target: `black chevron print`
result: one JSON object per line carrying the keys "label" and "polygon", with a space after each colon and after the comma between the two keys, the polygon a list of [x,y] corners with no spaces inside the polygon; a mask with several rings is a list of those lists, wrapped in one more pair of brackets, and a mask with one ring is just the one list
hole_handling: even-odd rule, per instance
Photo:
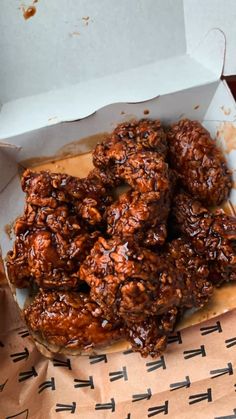
{"label": "black chevron print", "polygon": [[58,412],[63,412],[67,411],[71,413],[72,414],[74,414],[76,409],[76,402],[72,402],[72,404],[71,405],[67,404],[62,404],[58,403],[57,402],[55,411]]}
{"label": "black chevron print", "polygon": [[21,331],[17,334],[23,338],[28,337],[30,335],[28,330],[25,330]]}
{"label": "black chevron print", "polygon": [[54,377],[51,377],[51,379],[47,381],[41,383],[38,387],[39,388],[38,393],[40,393],[47,389],[51,389],[53,392],[56,388],[55,385],[55,381]]}
{"label": "black chevron print", "polygon": [[159,360],[154,361],[146,363],[146,367],[148,367],[147,370],[147,372],[151,372],[159,368],[167,369],[166,368],[166,366],[164,356],[161,356]]}
{"label": "black chevron print", "polygon": [[225,340],[226,348],[231,348],[231,347],[236,345],[236,337],[235,337]]}
{"label": "black chevron print", "polygon": [[182,344],[182,339],[180,331],[176,331],[178,332],[174,335],[170,335],[168,338],[168,344],[169,344],[177,342],[178,344]]}
{"label": "black chevron print", "polygon": [[131,354],[135,352],[133,351],[131,348],[126,350],[122,353],[125,355]]}
{"label": "black chevron print", "polygon": [[211,326],[208,326],[200,328],[201,334],[202,335],[204,336],[205,335],[215,332],[222,333],[222,329],[220,321],[217,321],[215,325]]}
{"label": "black chevron print", "polygon": [[37,377],[38,375],[34,367],[31,367],[33,368],[29,371],[19,373],[19,380],[17,381],[21,382],[24,381],[33,377]]}
{"label": "black chevron print", "polygon": [[53,366],[56,367],[64,367],[70,369],[68,370],[72,370],[71,365],[70,359],[68,358],[67,357],[66,361],[65,361],[58,359],[53,359]]}
{"label": "black chevron print", "polygon": [[120,371],[113,372],[109,373],[110,381],[112,382],[123,378],[125,382],[126,381],[128,380],[127,371],[126,367],[122,367],[122,370]]}
{"label": "black chevron print", "polygon": [[90,361],[91,359],[90,364],[100,363],[101,362],[107,363],[107,356],[104,354],[100,355],[95,355],[89,356]]}
{"label": "black chevron print", "polygon": [[150,388],[148,388],[146,393],[140,394],[132,395],[132,402],[140,401],[145,400],[150,400],[152,396],[152,393]]}
{"label": "black chevron print", "polygon": [[183,352],[184,356],[184,359],[189,359],[196,356],[200,356],[205,357],[206,355],[205,349],[204,345],[201,345],[199,349],[187,350]]}
{"label": "black chevron print", "polygon": [[22,352],[11,354],[10,357],[12,358],[13,362],[19,362],[19,361],[28,359],[29,355],[29,352],[27,348],[24,348],[24,351]]}
{"label": "black chevron print", "polygon": [[2,384],[0,384],[0,393],[4,391],[3,390],[8,380],[8,379]]}
{"label": "black chevron print", "polygon": [[30,410],[26,409],[22,411],[17,413],[17,414],[5,417],[7,418],[5,419],[11,419],[19,417],[22,419],[24,418],[21,415],[25,414],[24,419],[28,419],[29,415],[29,411]]}
{"label": "black chevron print", "polygon": [[161,406],[150,407],[148,410],[148,417],[152,417],[161,413],[165,413],[163,414],[166,415],[168,414],[168,403],[170,402],[166,401],[165,400],[165,404]]}
{"label": "black chevron print", "polygon": [[213,379],[217,377],[219,377],[226,374],[231,375],[233,375],[233,370],[232,363],[228,363],[226,368],[220,369],[218,369],[210,371],[210,375],[214,375],[210,378]]}
{"label": "black chevron print", "polygon": [[231,415],[224,416],[218,417],[213,418],[215,419],[236,419],[236,408],[233,410],[233,414]]}
{"label": "black chevron print", "polygon": [[99,403],[95,405],[95,410],[111,410],[111,412],[114,412],[115,410],[115,402],[114,398],[111,398],[111,402],[110,403],[106,403],[102,404]]}
{"label": "black chevron print", "polygon": [[191,384],[189,377],[190,376],[186,376],[185,379],[185,381],[175,383],[171,384],[170,383],[170,388],[171,390],[169,391],[173,391],[181,388],[189,388]]}
{"label": "black chevron print", "polygon": [[190,405],[201,402],[205,400],[209,401],[207,402],[212,402],[212,392],[211,388],[208,388],[206,393],[204,393],[192,395],[189,398],[189,403]]}
{"label": "black chevron print", "polygon": [[96,388],[94,386],[93,377],[91,376],[90,375],[88,380],[86,380],[74,379],[74,388],[90,387],[92,389]]}

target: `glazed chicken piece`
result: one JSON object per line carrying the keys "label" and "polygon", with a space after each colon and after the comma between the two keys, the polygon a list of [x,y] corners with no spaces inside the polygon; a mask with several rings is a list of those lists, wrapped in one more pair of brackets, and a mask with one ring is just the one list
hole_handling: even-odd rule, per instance
{"label": "glazed chicken piece", "polygon": [[134,321],[141,322],[151,315],[160,315],[174,307],[190,307],[195,306],[200,307],[206,303],[212,292],[212,286],[207,280],[209,272],[205,261],[194,253],[190,246],[179,240],[171,244],[164,253],[159,255],[145,248],[139,247],[136,242],[115,238],[108,240],[100,237],[84,262],[80,265],[80,278],[88,283],[91,288],[91,298],[98,303],[107,318],[121,318],[125,321]]}
{"label": "glazed chicken piece", "polygon": [[[145,240],[144,245],[149,246],[162,245],[165,241],[167,234],[166,226],[170,205],[171,177],[168,169],[168,165],[164,160],[167,151],[165,134],[158,121],[144,120],[136,122],[120,124],[106,140],[95,148],[93,155],[94,164],[96,167],[90,175],[101,179],[101,181],[113,186],[126,182],[133,190],[122,196],[109,208],[107,213],[108,229],[108,235],[118,235],[122,237],[131,236],[134,234],[137,239],[142,241],[145,234]],[[124,233],[122,225],[124,223]],[[144,231],[146,227],[148,231]]]}
{"label": "glazed chicken piece", "polygon": [[169,193],[170,189],[170,178],[169,174],[168,165],[164,160],[158,153],[154,152],[147,151],[143,151],[133,155],[127,159],[125,163],[117,167],[117,172],[120,178],[124,181],[130,186],[141,193],[154,192],[159,192],[163,194]]}
{"label": "glazed chicken piece", "polygon": [[172,210],[173,224],[181,233],[186,235],[190,240],[195,251],[200,255],[202,255],[208,260],[211,271],[211,278],[214,284],[218,285],[227,280],[236,280],[236,218],[225,214],[221,211],[216,213],[211,213],[198,202],[186,194],[182,193],[175,196],[173,209]]}
{"label": "glazed chicken piece", "polygon": [[31,332],[48,343],[56,346],[62,349],[78,349],[82,351],[91,350],[92,348],[106,345],[117,339],[121,338],[121,332],[118,324],[112,324],[103,317],[93,316],[97,309],[97,304],[91,300],[89,296],[82,293],[55,291],[45,291],[41,290],[30,305],[24,311],[24,316],[27,324]]}
{"label": "glazed chicken piece", "polygon": [[98,235],[98,232],[90,233],[83,232],[73,237],[64,237],[59,233],[54,233],[44,230],[33,231],[17,236],[15,241],[13,251],[8,252],[7,263],[8,275],[11,283],[20,288],[29,286],[31,282],[35,282],[39,286],[45,288],[56,288],[60,289],[77,288],[80,284],[79,274],[78,272],[80,263],[85,259],[96,240]]}
{"label": "glazed chicken piece", "polygon": [[26,170],[22,180],[22,187],[26,194],[26,204],[23,216],[18,219],[15,224],[16,239],[12,251],[8,253],[7,262],[9,279],[14,285],[20,288],[28,286],[32,282],[36,282],[40,287],[65,289],[78,287],[80,283],[78,271],[80,263],[84,260],[93,246],[99,234],[95,228],[105,226],[104,214],[106,206],[112,200],[104,194],[106,189],[98,182],[74,178],[66,175],[52,174],[47,172],[35,173]]}
{"label": "glazed chicken piece", "polygon": [[118,125],[108,138],[107,138],[100,144],[96,146],[93,152],[93,165],[101,170],[109,170],[113,167],[125,163],[127,159],[136,152],[145,151],[157,151],[164,158],[167,152],[166,135],[158,120],[149,120],[145,119],[140,121],[126,122]]}
{"label": "glazed chicken piece", "polygon": [[153,192],[142,194],[137,191],[129,191],[121,195],[118,200],[113,203],[107,210],[107,231],[110,236],[118,236],[123,238],[128,237],[133,238],[138,242],[144,246],[148,246],[163,245],[167,236],[166,223],[169,211],[169,195],[163,196],[157,192]]}
{"label": "glazed chicken piece", "polygon": [[101,181],[97,178],[85,178],[81,179],[64,174],[45,172],[36,173],[29,170],[26,170],[22,178],[22,188],[26,195],[26,202],[31,205],[42,207],[56,208],[65,203],[71,206],[74,213],[80,217],[84,221],[90,225],[100,225],[103,219],[103,214],[107,205],[109,205],[112,201],[111,197]]}
{"label": "glazed chicken piece", "polygon": [[190,194],[208,206],[213,205],[218,205],[228,197],[232,185],[231,174],[227,167],[225,158],[221,150],[216,147],[216,143],[210,136],[209,132],[197,121],[193,121],[185,119],[173,125],[168,132],[169,157],[172,169],[175,169],[182,184]]}
{"label": "glazed chicken piece", "polygon": [[125,324],[124,329],[125,335],[127,339],[131,344],[133,350],[140,353],[144,357],[150,356],[154,358],[158,357],[165,351],[168,339],[168,335],[173,332],[177,319],[178,313],[178,309],[174,307],[168,311],[161,316],[157,316],[149,317],[142,322],[130,322]]}

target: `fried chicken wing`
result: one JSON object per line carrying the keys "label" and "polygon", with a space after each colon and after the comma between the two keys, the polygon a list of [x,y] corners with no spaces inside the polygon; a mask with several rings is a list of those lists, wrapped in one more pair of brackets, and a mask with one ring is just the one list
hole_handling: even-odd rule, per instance
{"label": "fried chicken wing", "polygon": [[103,218],[103,214],[107,205],[111,203],[111,198],[107,190],[98,178],[85,178],[81,179],[64,174],[45,172],[36,173],[29,170],[26,170],[22,178],[22,188],[26,195],[26,202],[32,205],[42,207],[57,208],[58,205],[65,203],[73,207],[74,212],[90,225],[99,225]]}
{"label": "fried chicken wing", "polygon": [[134,189],[142,193],[157,191],[164,193],[169,192],[170,188],[170,180],[169,175],[168,164],[164,160],[158,153],[154,152],[146,151],[141,151],[143,152],[136,153],[127,159],[126,163],[117,167],[117,172],[120,178],[122,179]]}
{"label": "fried chicken wing", "polygon": [[187,190],[192,195],[207,205],[217,205],[227,198],[232,185],[231,176],[230,172],[227,167],[225,158],[221,150],[217,148],[215,143],[210,136],[209,132],[197,121],[193,121],[185,119],[173,125],[168,132],[169,158],[171,163],[171,167],[177,171],[182,184]]}
{"label": "fried chicken wing", "polygon": [[129,156],[137,152],[146,150],[158,152],[160,155],[165,156],[167,151],[166,135],[158,120],[149,120],[145,119],[140,121],[126,122],[118,125],[106,140],[96,146],[93,152],[93,160],[94,166],[100,169],[108,169],[112,166],[120,164],[124,164]]}
{"label": "fried chicken wing", "polygon": [[107,203],[112,201],[105,194],[105,188],[98,182],[79,179],[64,175],[51,174],[47,172],[35,173],[26,170],[22,180],[22,187],[26,194],[26,204],[23,216],[18,219],[15,224],[16,239],[13,250],[8,253],[7,261],[8,273],[10,281],[19,288],[27,286],[33,281],[43,288],[57,288],[61,289],[76,288],[80,283],[78,271],[79,265],[86,257],[98,237],[97,226],[102,227],[104,220],[104,214]]}
{"label": "fried chicken wing", "polygon": [[45,230],[38,230],[29,232],[25,234],[20,234],[15,241],[13,251],[8,252],[7,263],[8,275],[11,282],[19,288],[28,287],[31,282],[35,282],[40,286],[44,288],[57,288],[61,289],[76,288],[80,285],[79,272],[79,265],[85,259],[96,240],[98,235],[98,232],[90,233],[83,232],[71,238],[64,238],[59,232],[55,233]]}
{"label": "fried chicken wing", "polygon": [[93,316],[97,309],[97,304],[91,300],[89,296],[85,294],[72,292],[50,291],[43,291],[41,290],[30,305],[24,311],[24,316],[27,324],[30,330],[48,343],[64,349],[75,349],[88,350],[97,347],[106,345],[121,337],[121,333],[119,325],[112,324],[103,317]]}
{"label": "fried chicken wing", "polygon": [[115,316],[123,318],[124,320],[141,322],[151,315],[158,315],[164,313],[174,306],[183,306],[187,307],[202,306],[208,299],[212,291],[212,286],[207,280],[209,273],[205,261],[200,257],[196,256],[190,246],[180,241],[171,244],[165,253],[159,255],[145,248],[139,247],[136,242],[114,238],[108,241],[100,237],[84,262],[80,265],[80,276],[82,280],[86,281],[91,288],[91,296],[99,305],[108,318]]}
{"label": "fried chicken wing", "polygon": [[145,246],[163,245],[167,236],[166,223],[169,211],[169,196],[157,192],[153,192],[142,194],[137,191],[129,191],[121,195],[118,200],[113,203],[107,210],[107,231],[110,236],[129,237],[133,237],[137,242],[141,243]]}
{"label": "fried chicken wing", "polygon": [[222,212],[215,213],[211,213],[198,202],[186,194],[182,193],[175,196],[172,212],[175,227],[182,233],[189,237],[193,247],[198,254],[205,256],[210,263],[211,271],[211,276],[215,284],[220,283],[225,280],[236,280],[236,218],[229,216]]}
{"label": "fried chicken wing", "polygon": [[141,353],[142,357],[150,356],[154,358],[158,357],[163,353],[166,348],[167,343],[168,339],[168,335],[173,332],[174,327],[176,323],[178,312],[177,308],[174,307],[168,311],[161,316],[157,316],[149,317],[141,323],[133,322],[127,323],[124,327],[124,332],[134,351]]}

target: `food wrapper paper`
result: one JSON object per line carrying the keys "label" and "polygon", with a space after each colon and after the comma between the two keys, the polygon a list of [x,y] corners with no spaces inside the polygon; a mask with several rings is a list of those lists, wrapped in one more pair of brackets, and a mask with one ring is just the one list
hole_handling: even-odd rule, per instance
{"label": "food wrapper paper", "polygon": [[176,332],[169,339],[167,351],[157,359],[148,358],[142,359],[140,355],[129,350],[122,352],[89,356],[71,357],[56,356],[52,359],[44,358],[37,350],[20,316],[19,310],[14,301],[6,282],[1,281],[0,291],[0,418],[35,419],[43,419],[77,417],[83,419],[107,418],[122,419],[139,419],[155,417],[163,417],[175,419],[236,418],[235,372],[236,364],[236,331],[235,326],[236,310],[232,310],[220,316]]}

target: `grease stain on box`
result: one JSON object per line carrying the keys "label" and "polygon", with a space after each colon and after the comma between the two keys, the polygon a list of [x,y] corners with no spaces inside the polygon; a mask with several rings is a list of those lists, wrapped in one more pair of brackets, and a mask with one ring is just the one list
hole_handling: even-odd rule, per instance
{"label": "grease stain on box", "polygon": [[89,16],[85,16],[87,17],[82,17],[82,19],[84,23],[85,26],[88,26],[90,18]]}
{"label": "grease stain on box", "polygon": [[224,115],[227,115],[225,116],[230,115],[231,111],[231,109],[230,108],[226,108],[223,106],[222,106],[219,108],[223,111]]}
{"label": "grease stain on box", "polygon": [[221,142],[223,151],[228,154],[229,153],[234,150],[236,150],[236,126],[230,122],[225,122],[221,123],[217,131],[216,135],[217,139],[221,138],[222,139],[223,137],[224,141],[222,145],[222,140]]}

